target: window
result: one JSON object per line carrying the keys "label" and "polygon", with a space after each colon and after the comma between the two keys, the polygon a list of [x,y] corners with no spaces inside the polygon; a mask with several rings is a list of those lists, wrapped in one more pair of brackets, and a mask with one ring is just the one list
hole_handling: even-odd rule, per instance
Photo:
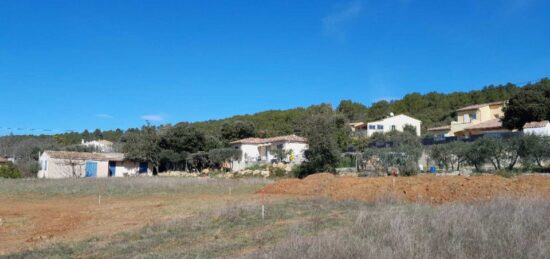
{"label": "window", "polygon": [[394,125],[391,126],[392,131],[395,131],[396,130],[396,126]]}
{"label": "window", "polygon": [[277,147],[277,149],[283,149],[283,144],[278,144]]}
{"label": "window", "polygon": [[377,129],[379,130],[383,130],[384,128],[384,126],[382,125],[377,125]]}
{"label": "window", "polygon": [[375,125],[369,125],[368,128],[372,130],[376,129]]}
{"label": "window", "polygon": [[477,118],[477,114],[476,113],[473,113],[469,114],[470,119],[472,120],[476,120]]}
{"label": "window", "polygon": [[49,161],[45,160],[42,160],[41,167],[42,170],[47,171],[47,167],[48,163],[47,162]]}

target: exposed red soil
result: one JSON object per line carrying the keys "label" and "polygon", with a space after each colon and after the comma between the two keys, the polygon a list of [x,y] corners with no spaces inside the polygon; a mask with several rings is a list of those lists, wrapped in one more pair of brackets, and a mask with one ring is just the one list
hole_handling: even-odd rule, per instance
{"label": "exposed red soil", "polygon": [[519,197],[524,196],[537,196],[550,199],[550,177],[537,175],[522,176],[507,178],[492,175],[476,176],[443,176],[423,175],[411,177],[381,177],[365,178],[336,176],[326,173],[310,175],[303,180],[295,179],[284,179],[267,186],[257,192],[259,193],[272,194],[316,196],[322,196],[337,199],[353,199],[367,201],[374,201],[389,196],[395,196],[400,199],[411,202],[423,201],[438,204],[450,202],[465,202],[487,200],[499,195]]}
{"label": "exposed red soil", "polygon": [[[174,195],[169,197],[157,196],[143,197],[103,198],[100,206],[98,202],[98,197],[54,197],[45,199],[35,198],[0,198],[0,256],[23,249],[31,249],[39,245],[57,241],[76,241],[98,236],[109,236],[124,231],[141,228],[146,225],[174,219],[187,217],[198,211],[211,206],[217,206],[228,201],[226,197],[219,195]],[[235,195],[232,199],[245,199],[250,197],[239,197]]]}

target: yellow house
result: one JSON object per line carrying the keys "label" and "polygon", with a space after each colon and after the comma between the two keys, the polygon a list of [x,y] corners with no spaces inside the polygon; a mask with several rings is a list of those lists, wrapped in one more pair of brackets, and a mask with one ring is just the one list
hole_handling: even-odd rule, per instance
{"label": "yellow house", "polygon": [[456,110],[457,114],[457,120],[452,122],[449,126],[436,127],[428,129],[428,132],[440,137],[461,137],[491,133],[498,133],[507,132],[510,131],[502,127],[501,119],[504,115],[503,109],[505,105],[505,101],[500,101],[498,102],[494,102],[467,106]]}

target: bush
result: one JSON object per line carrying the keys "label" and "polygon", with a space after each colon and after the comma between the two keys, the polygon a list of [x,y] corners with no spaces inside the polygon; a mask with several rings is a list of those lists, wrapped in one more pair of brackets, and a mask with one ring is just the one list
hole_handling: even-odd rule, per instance
{"label": "bush", "polygon": [[312,174],[312,170],[307,163],[302,163],[304,164],[297,165],[293,167],[290,173],[290,176],[297,178],[303,178],[311,174]]}
{"label": "bush", "polygon": [[270,167],[269,169],[270,173],[270,177],[282,177],[286,176],[286,172],[283,168],[277,167]]}
{"label": "bush", "polygon": [[341,157],[338,162],[336,167],[338,168],[342,168],[355,167],[356,165],[355,157],[349,156],[344,156],[346,157]]}
{"label": "bush", "polygon": [[261,170],[259,171],[265,170],[269,167],[268,166],[267,164],[254,164],[250,166],[245,169],[252,170]]}
{"label": "bush", "polygon": [[8,164],[10,165],[0,166],[0,178],[21,178],[22,176],[20,172],[14,165],[10,164]]}

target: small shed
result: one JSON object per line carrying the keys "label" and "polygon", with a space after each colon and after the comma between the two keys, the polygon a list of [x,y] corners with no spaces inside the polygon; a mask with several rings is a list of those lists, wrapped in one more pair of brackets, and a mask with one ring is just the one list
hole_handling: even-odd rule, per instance
{"label": "small shed", "polygon": [[529,122],[524,125],[523,130],[524,134],[529,134],[543,136],[550,136],[550,122],[547,120],[542,120],[544,121],[539,121]]}
{"label": "small shed", "polygon": [[137,175],[152,175],[152,172],[147,163],[145,162],[126,160],[123,153],[94,153],[80,152],[58,151],[44,151],[39,157],[40,169],[37,176],[40,178],[54,178],[85,177],[119,177]]}

